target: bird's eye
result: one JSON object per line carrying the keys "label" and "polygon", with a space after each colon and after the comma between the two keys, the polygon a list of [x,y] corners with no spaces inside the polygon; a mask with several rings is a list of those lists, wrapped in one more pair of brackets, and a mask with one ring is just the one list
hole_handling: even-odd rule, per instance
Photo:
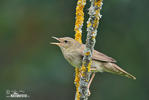
{"label": "bird's eye", "polygon": [[63,42],[68,43],[68,41],[66,40]]}

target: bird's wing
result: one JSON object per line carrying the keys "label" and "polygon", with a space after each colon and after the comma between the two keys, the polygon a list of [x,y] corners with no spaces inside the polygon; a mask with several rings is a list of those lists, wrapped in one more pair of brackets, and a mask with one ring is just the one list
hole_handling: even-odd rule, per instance
{"label": "bird's wing", "polygon": [[[92,59],[100,61],[111,62],[116,62],[116,60],[110,57],[109,57],[106,55],[95,50],[93,52]],[[81,49],[80,52],[81,50],[81,55],[84,56],[84,52],[85,46],[84,43],[81,47]]]}
{"label": "bird's wing", "polygon": [[109,57],[106,55],[95,50],[93,51],[93,55],[92,59],[97,60],[109,62],[116,62],[116,60],[110,57]]}

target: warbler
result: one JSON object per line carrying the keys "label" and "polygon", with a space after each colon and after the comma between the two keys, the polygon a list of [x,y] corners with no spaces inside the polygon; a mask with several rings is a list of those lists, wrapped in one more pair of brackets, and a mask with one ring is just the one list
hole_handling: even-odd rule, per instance
{"label": "warbler", "polygon": [[[84,44],[80,44],[79,42],[72,38],[68,37],[56,38],[58,37],[51,37],[59,41],[58,43],[52,43],[50,44],[54,44],[58,46],[59,46],[64,56],[64,57],[72,66],[77,67],[81,67],[82,63],[82,61],[84,54],[85,46]],[[95,50],[93,50],[92,59],[91,68],[91,72],[107,72],[119,75],[129,77],[127,78],[131,78],[135,80],[137,78],[135,77],[121,68],[117,65],[115,64],[116,62],[116,60],[110,57],[109,57],[106,55]]]}

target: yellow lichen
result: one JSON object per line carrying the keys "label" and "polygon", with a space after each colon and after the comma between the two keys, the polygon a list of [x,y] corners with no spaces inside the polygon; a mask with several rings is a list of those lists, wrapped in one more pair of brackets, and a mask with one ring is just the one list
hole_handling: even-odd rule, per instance
{"label": "yellow lichen", "polygon": [[86,52],[85,55],[88,55],[86,56],[90,55],[90,52]]}
{"label": "yellow lichen", "polygon": [[76,9],[76,19],[74,31],[75,31],[75,38],[78,42],[82,43],[82,38],[81,40],[82,34],[82,33],[81,29],[83,25],[84,19],[84,14],[83,10],[86,3],[86,0],[78,0],[77,6]]}
{"label": "yellow lichen", "polygon": [[76,75],[75,76],[75,80],[76,90],[77,100],[80,100],[80,98],[79,88],[80,84],[79,83],[80,79],[79,72],[79,68],[75,68]]}
{"label": "yellow lichen", "polygon": [[93,26],[94,28],[98,28],[97,27],[99,21],[97,17],[97,15],[94,21]]}
{"label": "yellow lichen", "polygon": [[84,76],[85,76],[85,73],[84,73],[86,70],[86,66],[85,68],[84,64],[82,64],[81,71],[81,75]]}
{"label": "yellow lichen", "polygon": [[92,35],[92,39],[95,39],[97,37],[93,36]]}
{"label": "yellow lichen", "polygon": [[94,4],[95,4],[95,6],[101,7],[102,1],[104,0],[96,0]]}
{"label": "yellow lichen", "polygon": [[79,68],[75,68],[75,75],[76,73],[75,77],[76,76],[74,81],[75,83],[75,84],[79,82],[80,78],[79,80]]}
{"label": "yellow lichen", "polygon": [[92,25],[90,21],[87,25],[87,27],[90,27]]}
{"label": "yellow lichen", "polygon": [[88,65],[88,72],[90,72],[92,61],[91,59]]}
{"label": "yellow lichen", "polygon": [[[83,25],[84,19],[84,14],[83,10],[86,3],[86,0],[78,0],[76,8],[76,19],[74,31],[75,31],[75,40],[76,40],[80,43],[82,43],[82,30],[81,29]],[[76,89],[76,93],[77,97],[76,95],[77,100],[80,100],[79,86],[81,85],[79,83],[80,79],[80,75],[79,68],[75,68],[75,74],[76,72],[75,79]]]}
{"label": "yellow lichen", "polygon": [[79,43],[83,43],[82,42],[81,38],[82,36],[81,32],[77,30],[77,33],[75,35],[75,41],[76,39]]}

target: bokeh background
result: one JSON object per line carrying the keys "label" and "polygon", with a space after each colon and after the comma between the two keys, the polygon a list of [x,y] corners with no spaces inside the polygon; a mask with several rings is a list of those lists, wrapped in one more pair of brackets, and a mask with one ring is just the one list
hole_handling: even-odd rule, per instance
{"label": "bokeh background", "polygon": [[[22,90],[30,96],[27,100],[74,100],[75,91],[75,87],[73,83],[75,73],[74,72],[74,68],[65,61],[59,48],[53,45],[50,45],[49,42],[54,41],[51,37],[52,36],[62,37],[67,36],[74,37],[75,9],[76,4],[77,0],[0,0],[0,69],[0,100],[10,100],[13,98],[7,98],[6,90],[18,90],[16,91]],[[90,90],[91,90],[92,94],[88,100],[149,100],[149,37],[149,22],[148,18],[149,18],[148,6],[149,2],[148,0],[104,0],[103,8],[101,13],[103,16],[100,21],[100,25],[98,29],[97,41],[95,48],[100,51],[116,59],[119,63],[116,63],[124,69],[137,77],[136,81],[119,76],[114,75],[107,73],[97,73]],[[86,21],[83,28],[83,40],[85,43],[86,33]],[[89,4],[85,8],[86,15],[85,22],[88,18],[87,11]],[[19,98],[15,100],[23,100]]]}

